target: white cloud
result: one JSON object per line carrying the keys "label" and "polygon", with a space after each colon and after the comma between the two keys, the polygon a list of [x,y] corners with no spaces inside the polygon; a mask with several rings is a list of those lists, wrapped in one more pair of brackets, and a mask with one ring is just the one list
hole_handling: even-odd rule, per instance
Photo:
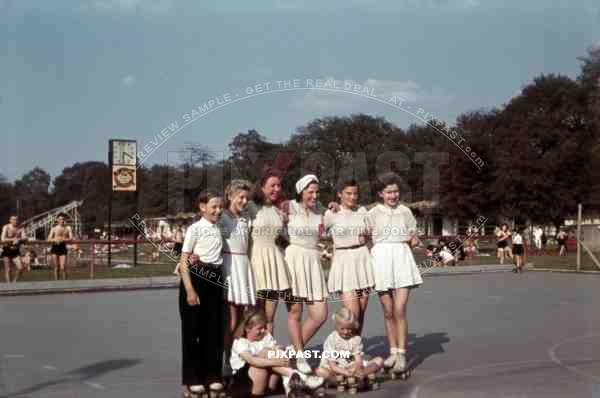
{"label": "white cloud", "polygon": [[135,75],[129,74],[127,75],[121,79],[121,84],[126,87],[130,87],[134,85],[136,83],[136,79]]}
{"label": "white cloud", "polygon": [[[395,95],[397,104],[402,100],[402,107],[406,109],[408,105],[415,110],[419,108],[440,110],[447,107],[454,98],[440,89],[432,89],[426,90],[413,81],[398,81],[367,79],[363,81],[343,80],[337,80],[330,78],[323,80],[335,81],[339,90],[308,90],[301,96],[294,99],[290,105],[292,109],[311,113],[328,114],[344,114],[358,112],[368,112],[373,110],[381,112],[389,111],[388,107],[382,101],[388,103]],[[360,85],[359,92],[367,88],[370,94],[356,95],[354,89],[355,85]],[[369,97],[373,92],[377,98]],[[353,87],[347,91],[345,87]]]}

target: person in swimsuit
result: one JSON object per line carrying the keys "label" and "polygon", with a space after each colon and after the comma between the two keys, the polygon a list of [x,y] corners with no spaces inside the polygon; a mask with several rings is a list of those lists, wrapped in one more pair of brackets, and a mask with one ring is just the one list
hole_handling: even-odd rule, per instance
{"label": "person in swimsuit", "polygon": [[65,225],[65,219],[66,215],[61,213],[57,218],[57,224],[51,230],[47,240],[52,243],[50,253],[53,257],[54,261],[54,279],[58,281],[59,273],[60,268],[61,280],[67,280],[66,265],[67,249],[66,242],[73,239],[72,231],[70,227]]}
{"label": "person in swimsuit", "polygon": [[5,283],[11,283],[11,265],[14,262],[16,269],[15,275],[12,281],[16,282],[22,271],[22,264],[20,258],[20,245],[26,240],[25,238],[24,231],[17,227],[17,216],[14,215],[9,217],[9,223],[5,225],[2,229],[0,240],[3,244],[2,256],[4,265]]}

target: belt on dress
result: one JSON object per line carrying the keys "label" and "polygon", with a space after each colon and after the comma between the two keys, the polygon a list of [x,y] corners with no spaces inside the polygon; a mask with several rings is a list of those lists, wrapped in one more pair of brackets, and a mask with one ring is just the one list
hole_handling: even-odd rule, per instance
{"label": "belt on dress", "polygon": [[317,250],[315,251],[322,250],[317,246],[310,246],[304,245],[297,243],[290,243],[290,245],[299,247],[310,250]]}
{"label": "belt on dress", "polygon": [[205,263],[201,261],[200,261],[193,263],[189,263],[189,266],[195,268],[206,268],[216,270],[220,270],[222,266],[222,264]]}
{"label": "belt on dress", "polygon": [[237,255],[247,255],[247,253],[245,252],[236,252],[226,251],[221,252],[224,254]]}
{"label": "belt on dress", "polygon": [[365,244],[359,244],[350,246],[342,247],[335,247],[335,250],[347,250],[356,249],[367,245]]}

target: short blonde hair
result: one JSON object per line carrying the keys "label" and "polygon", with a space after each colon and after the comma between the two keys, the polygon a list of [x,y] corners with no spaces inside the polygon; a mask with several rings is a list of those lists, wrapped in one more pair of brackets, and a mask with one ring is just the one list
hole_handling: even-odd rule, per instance
{"label": "short blonde hair", "polygon": [[224,194],[224,207],[229,209],[230,203],[230,196],[234,196],[240,191],[244,190],[250,192],[252,191],[252,183],[246,180],[240,179],[233,179],[230,183],[226,188]]}
{"label": "short blonde hair", "polygon": [[345,307],[343,307],[336,311],[332,317],[333,321],[337,324],[343,322],[351,325],[353,329],[357,330],[359,327],[359,323],[356,316],[352,311]]}

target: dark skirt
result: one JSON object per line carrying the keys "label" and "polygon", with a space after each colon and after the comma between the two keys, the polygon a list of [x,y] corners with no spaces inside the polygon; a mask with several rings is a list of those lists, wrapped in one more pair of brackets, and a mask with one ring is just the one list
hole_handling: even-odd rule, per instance
{"label": "dark skirt", "polygon": [[11,259],[13,259],[19,256],[20,256],[20,250],[18,246],[14,245],[5,245],[7,246],[3,246],[2,255],[1,257],[7,257]]}
{"label": "dark skirt", "polygon": [[523,255],[524,253],[524,248],[522,244],[513,244],[512,251],[513,255]]}
{"label": "dark skirt", "polygon": [[233,377],[232,382],[231,389],[231,396],[234,398],[243,397],[247,397],[251,395],[252,387],[252,381],[249,376],[249,365],[246,363],[244,367],[238,370]]}
{"label": "dark skirt", "polygon": [[187,295],[183,282],[180,283],[179,294],[179,309],[182,325],[182,385],[207,385],[214,382],[222,382],[224,335],[224,318],[225,309],[223,297],[221,270],[212,265],[199,265],[191,268],[189,273],[193,287],[200,300],[200,305],[191,306],[187,304]]}
{"label": "dark skirt", "polygon": [[180,256],[182,252],[182,248],[183,244],[179,242],[176,242],[173,249],[176,255]]}
{"label": "dark skirt", "polygon": [[501,241],[497,242],[497,246],[499,249],[503,249],[507,247],[507,243],[505,239],[504,241]]}
{"label": "dark skirt", "polygon": [[51,248],[50,253],[54,255],[62,256],[63,255],[67,255],[67,249],[66,244],[65,242],[61,242],[59,243],[55,243],[51,245]]}

